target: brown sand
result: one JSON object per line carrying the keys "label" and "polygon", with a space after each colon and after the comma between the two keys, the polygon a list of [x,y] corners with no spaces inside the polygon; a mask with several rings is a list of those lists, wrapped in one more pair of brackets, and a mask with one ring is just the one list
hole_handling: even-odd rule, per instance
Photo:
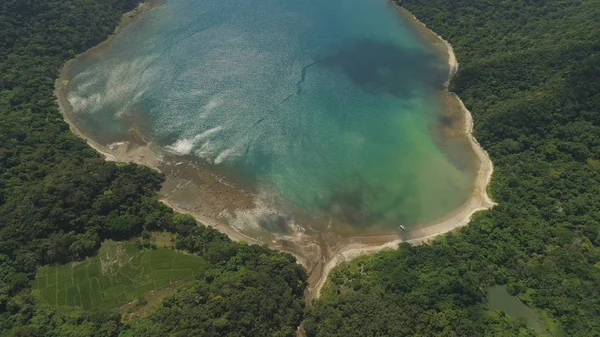
{"label": "brown sand", "polygon": [[[153,150],[153,144],[147,142],[133,127],[127,140],[110,146],[102,145],[86,136],[73,122],[71,106],[65,96],[65,90],[68,83],[67,70],[72,61],[68,61],[56,82],[55,93],[62,112],[73,133],[86,140],[88,144],[105,156],[107,160],[145,165],[165,173],[166,179],[159,194],[161,201],[178,212],[192,215],[199,221],[228,235],[232,240],[243,241],[253,244],[266,244],[272,248],[293,254],[309,272],[309,285],[306,295],[307,303],[318,296],[332,268],[341,263],[362,255],[396,247],[401,242],[421,244],[437,236],[468,224],[473,213],[493,207],[495,204],[485,192],[493,170],[489,157],[472,135],[473,123],[470,113],[455,94],[446,92],[443,99],[453,109],[464,114],[464,119],[450,130],[464,137],[480,162],[473,192],[467,202],[452,213],[434,222],[397,234],[370,236],[341,236],[330,230],[313,230],[310,225],[285,237],[277,237],[268,233],[239,229],[229,223],[227,215],[239,211],[251,211],[257,207],[257,199],[254,193],[227,181],[210,166],[186,161]],[[411,20],[416,28],[423,36],[447,56],[450,71],[449,80],[459,67],[451,45],[429,30],[407,11],[400,8],[401,13]],[[117,30],[121,29],[146,11],[138,9],[123,16],[124,20]],[[100,48],[111,43],[109,38]],[[85,57],[87,52],[77,57]]]}

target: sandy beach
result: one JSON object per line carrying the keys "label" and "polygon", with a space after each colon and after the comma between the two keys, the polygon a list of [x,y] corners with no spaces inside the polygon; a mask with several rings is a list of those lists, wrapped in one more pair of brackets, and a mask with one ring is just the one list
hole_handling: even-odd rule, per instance
{"label": "sandy beach", "polygon": [[449,69],[448,79],[445,85],[448,98],[453,101],[448,104],[457,104],[464,117],[462,132],[467,136],[472,149],[479,160],[479,166],[475,183],[474,189],[468,201],[458,209],[450,214],[430,224],[402,233],[402,238],[394,238],[388,237],[389,241],[380,245],[353,243],[339,248],[324,265],[320,277],[317,282],[310,286],[307,297],[307,301],[318,298],[322,287],[326,283],[329,272],[338,264],[349,261],[365,254],[372,254],[387,249],[395,249],[400,243],[405,242],[415,245],[426,243],[438,236],[468,225],[473,214],[479,211],[491,209],[497,204],[487,195],[487,187],[491,179],[493,171],[493,165],[487,153],[480,145],[473,135],[473,120],[471,114],[462,101],[456,94],[447,91],[451,79],[458,70],[459,65],[451,44],[429,29],[410,12],[394,3],[402,15],[410,20],[423,37],[433,44],[438,50],[446,55]]}
{"label": "sandy beach", "polygon": [[[74,60],[70,60],[65,66],[56,82],[55,93],[61,111],[73,133],[82,138],[108,160],[112,161],[145,165],[165,174],[166,180],[159,194],[160,200],[178,212],[190,214],[203,224],[214,227],[236,241],[244,241],[250,244],[266,244],[272,248],[293,254],[309,273],[309,287],[306,295],[307,303],[318,297],[331,269],[341,263],[362,255],[396,247],[401,242],[421,244],[437,236],[467,225],[475,212],[488,209],[496,205],[485,192],[493,171],[489,157],[472,135],[473,123],[471,115],[456,94],[445,92],[445,101],[462,114],[459,132],[469,143],[479,162],[474,188],[468,201],[453,212],[437,220],[398,234],[349,237],[343,237],[331,231],[322,232],[308,228],[283,237],[270,236],[263,233],[243,232],[228,223],[228,215],[243,212],[251,213],[257,206],[257,198],[252,192],[228,182],[221,173],[215,172],[207,165],[183,162],[180,158],[163,153],[153,147],[133,126],[126,140],[108,145],[101,144],[88,137],[75,123],[66,93],[68,82],[68,69]],[[428,29],[406,10],[400,9],[401,13],[414,23],[415,28],[429,41],[447,56],[450,73],[445,87],[459,67],[451,45],[436,34]],[[117,32],[141,16],[151,5],[145,4],[133,11],[125,14]],[[83,57],[96,49],[110,44],[110,39],[78,57]]]}

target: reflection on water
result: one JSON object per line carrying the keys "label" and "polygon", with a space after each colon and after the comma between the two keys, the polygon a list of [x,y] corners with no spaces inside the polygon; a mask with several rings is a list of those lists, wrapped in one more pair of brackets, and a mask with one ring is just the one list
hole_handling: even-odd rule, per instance
{"label": "reflection on water", "polygon": [[377,40],[365,39],[349,45],[316,62],[315,64],[338,68],[360,88],[374,95],[390,94],[402,99],[407,100],[422,94],[423,88],[437,88],[441,90],[448,75],[448,70],[443,65],[439,55],[434,53],[425,53],[421,50],[417,50],[390,43],[383,43]]}

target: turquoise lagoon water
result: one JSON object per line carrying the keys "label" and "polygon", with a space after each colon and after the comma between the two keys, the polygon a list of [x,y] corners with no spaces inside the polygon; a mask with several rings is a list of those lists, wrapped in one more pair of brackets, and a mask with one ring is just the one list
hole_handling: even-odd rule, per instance
{"label": "turquoise lagoon water", "polygon": [[[79,59],[71,68],[67,98],[73,107],[74,120],[91,137],[105,144],[122,140],[132,122],[152,141],[170,154],[236,170],[260,187],[273,191],[290,207],[320,216],[327,215],[358,228],[395,228],[400,223],[410,225],[427,222],[451,212],[467,200],[474,178],[474,170],[467,164],[454,161],[436,145],[434,127],[442,113],[438,95],[449,73],[445,61],[386,0],[235,0],[167,0],[163,6],[151,10],[137,23],[126,28],[100,53]],[[458,147],[453,151],[467,151]]]}

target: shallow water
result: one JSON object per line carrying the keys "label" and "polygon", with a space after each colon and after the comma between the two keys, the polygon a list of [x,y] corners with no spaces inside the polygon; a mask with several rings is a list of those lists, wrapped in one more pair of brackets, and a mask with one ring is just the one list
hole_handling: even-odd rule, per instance
{"label": "shallow water", "polygon": [[90,137],[105,144],[123,140],[132,124],[147,138],[170,154],[196,159],[233,173],[229,179],[250,187],[260,195],[267,190],[289,220],[297,209],[322,218],[329,217],[358,229],[395,228],[400,224],[411,225],[426,223],[447,214],[464,203],[470,194],[475,175],[474,164],[450,160],[469,148],[445,144],[443,152],[436,144],[434,127],[443,113],[438,96],[449,71],[444,60],[386,0],[233,1],[225,0],[167,0],[166,4],[149,12],[137,23],[121,31],[109,45],[76,61],[69,71],[68,99],[73,108],[73,120]]}
{"label": "shallow water", "polygon": [[501,309],[509,316],[515,318],[524,318],[527,322],[528,327],[539,332],[543,330],[534,311],[522,302],[517,296],[513,296],[508,293],[505,285],[495,285],[488,288],[488,292],[487,297],[488,305],[491,310],[496,310]]}

